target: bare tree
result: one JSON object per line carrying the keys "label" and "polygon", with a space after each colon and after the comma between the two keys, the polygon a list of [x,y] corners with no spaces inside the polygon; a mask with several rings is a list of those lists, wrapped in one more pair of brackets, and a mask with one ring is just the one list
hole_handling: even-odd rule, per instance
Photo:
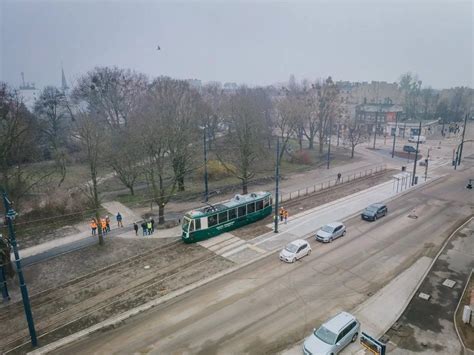
{"label": "bare tree", "polygon": [[353,120],[351,120],[346,123],[345,137],[344,137],[349,143],[351,147],[351,158],[355,157],[354,156],[355,147],[366,139],[366,128],[362,125],[358,123]]}
{"label": "bare tree", "polygon": [[[255,174],[255,166],[257,159],[263,154],[263,135],[265,118],[265,114],[262,108],[262,93],[257,89],[250,89],[242,86],[237,92],[230,97],[227,106],[229,131],[224,142],[219,147],[217,155],[219,159],[226,169],[241,181],[243,194],[248,193],[248,182]],[[228,164],[232,162],[233,168]]]}
{"label": "bare tree", "polygon": [[52,157],[56,163],[60,173],[60,177],[59,185],[61,185],[66,176],[67,144],[67,140],[70,136],[68,131],[70,126],[68,121],[70,117],[65,94],[53,86],[49,86],[44,88],[37,101],[35,102],[34,111],[39,121],[39,126],[47,144]]}
{"label": "bare tree", "polygon": [[292,93],[287,92],[287,95],[278,101],[276,104],[275,128],[277,129],[277,133],[280,139],[281,149],[279,158],[281,159],[287,147],[287,145],[291,137],[294,136],[297,131],[300,115],[300,109],[298,100],[296,96],[291,94]]}
{"label": "bare tree", "polygon": [[88,198],[89,198],[91,205],[95,212],[95,216],[98,226],[99,245],[103,245],[104,241],[100,224],[100,218],[99,211],[101,205],[98,188],[98,182],[100,162],[104,149],[104,146],[106,130],[101,125],[99,120],[90,114],[85,112],[78,112],[75,116],[74,136],[81,144],[87,162],[89,166],[90,180],[86,185],[84,189]]}
{"label": "bare tree", "polygon": [[102,118],[104,122],[112,128],[118,128],[129,125],[130,116],[137,108],[138,103],[141,96],[147,89],[147,80],[145,76],[132,71],[123,69],[106,67],[98,67],[79,78],[78,82],[72,93],[73,101],[87,107],[88,112],[93,112],[98,118]]}
{"label": "bare tree", "polygon": [[404,96],[404,110],[406,118],[408,119],[410,118],[417,119],[418,115],[420,98],[421,88],[422,82],[417,75],[409,72],[404,74],[400,78],[399,85],[402,92]]}

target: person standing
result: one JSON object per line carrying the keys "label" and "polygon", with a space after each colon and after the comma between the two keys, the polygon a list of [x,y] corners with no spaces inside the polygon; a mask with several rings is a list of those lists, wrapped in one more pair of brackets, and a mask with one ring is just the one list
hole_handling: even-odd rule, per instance
{"label": "person standing", "polygon": [[149,220],[146,225],[147,225],[148,236],[149,235],[153,234],[152,233],[152,225],[151,220]]}
{"label": "person standing", "polygon": [[105,219],[106,223],[106,231],[109,232],[110,230],[110,219],[108,215],[107,215]]}
{"label": "person standing", "polygon": [[96,223],[95,219],[92,219],[90,224],[92,232],[92,236],[95,236],[96,235],[97,225],[97,221]]}
{"label": "person standing", "polygon": [[281,206],[279,212],[280,222],[283,222],[284,216],[284,208],[282,207]]}
{"label": "person standing", "polygon": [[120,213],[119,211],[116,216],[117,224],[118,227],[123,227],[122,218],[121,214]]}
{"label": "person standing", "polygon": [[285,208],[284,213],[284,223],[287,224],[288,216],[288,212]]}
{"label": "person standing", "polygon": [[151,221],[151,230],[153,234],[154,231],[154,226],[155,222],[153,218],[152,217],[150,223]]}
{"label": "person standing", "polygon": [[105,218],[103,218],[100,220],[101,224],[101,228],[104,235],[106,235],[108,230],[107,229],[107,223]]}
{"label": "person standing", "polygon": [[145,221],[144,220],[141,224],[143,235],[144,236],[148,235],[147,234],[147,225]]}
{"label": "person standing", "polygon": [[340,173],[337,174],[337,179],[336,183],[338,183],[342,180],[341,179],[342,174]]}
{"label": "person standing", "polygon": [[134,221],[133,226],[135,233],[135,235],[138,236],[138,226],[136,222],[135,223]]}

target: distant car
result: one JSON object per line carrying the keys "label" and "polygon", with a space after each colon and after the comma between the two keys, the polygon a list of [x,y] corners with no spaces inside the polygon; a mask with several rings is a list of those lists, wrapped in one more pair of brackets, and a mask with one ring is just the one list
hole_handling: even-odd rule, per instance
{"label": "distant car", "polygon": [[408,142],[417,143],[417,142],[421,143],[425,143],[426,141],[426,137],[422,136],[411,136],[410,138],[409,136]]}
{"label": "distant car", "polygon": [[360,323],[354,316],[346,312],[341,312],[323,324],[316,330],[304,341],[303,348],[304,354],[309,355],[315,354],[328,355],[337,354],[351,342],[356,342],[360,329]]}
{"label": "distant car", "polygon": [[298,239],[286,245],[286,247],[281,251],[279,256],[280,260],[287,262],[293,263],[297,260],[311,253],[311,248],[308,242],[302,239]]}
{"label": "distant car", "polygon": [[403,151],[409,153],[414,153],[416,152],[416,148],[413,148],[415,147],[409,145],[405,145],[403,148]]}
{"label": "distant car", "polygon": [[346,234],[346,227],[340,222],[334,222],[324,226],[319,230],[317,232],[315,236],[315,240],[322,242],[332,242],[333,240]]}
{"label": "distant car", "polygon": [[371,221],[375,221],[378,218],[385,216],[388,212],[387,206],[381,203],[376,203],[369,206],[363,211],[361,215],[362,219]]}

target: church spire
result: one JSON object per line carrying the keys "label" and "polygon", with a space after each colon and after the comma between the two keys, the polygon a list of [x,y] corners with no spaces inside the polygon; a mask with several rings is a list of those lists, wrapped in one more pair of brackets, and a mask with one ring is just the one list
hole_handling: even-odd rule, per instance
{"label": "church spire", "polygon": [[61,84],[61,88],[63,92],[65,92],[70,88],[67,85],[67,84],[63,68],[62,66],[61,71],[62,77]]}

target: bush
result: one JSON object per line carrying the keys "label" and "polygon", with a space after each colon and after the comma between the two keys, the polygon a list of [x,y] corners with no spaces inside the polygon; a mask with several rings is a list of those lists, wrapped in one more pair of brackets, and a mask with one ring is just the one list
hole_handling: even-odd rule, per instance
{"label": "bush", "polygon": [[293,163],[307,165],[312,165],[313,161],[313,160],[309,151],[307,150],[299,150],[292,154],[291,158],[291,162]]}
{"label": "bush", "polygon": [[[220,161],[216,160],[210,160],[207,165],[208,179],[211,180],[219,180],[223,178],[231,176],[232,174]],[[204,167],[200,167],[202,168],[197,169],[196,173],[200,177],[204,175]],[[227,163],[226,162],[227,168],[228,168],[232,171],[236,170],[234,165]]]}

